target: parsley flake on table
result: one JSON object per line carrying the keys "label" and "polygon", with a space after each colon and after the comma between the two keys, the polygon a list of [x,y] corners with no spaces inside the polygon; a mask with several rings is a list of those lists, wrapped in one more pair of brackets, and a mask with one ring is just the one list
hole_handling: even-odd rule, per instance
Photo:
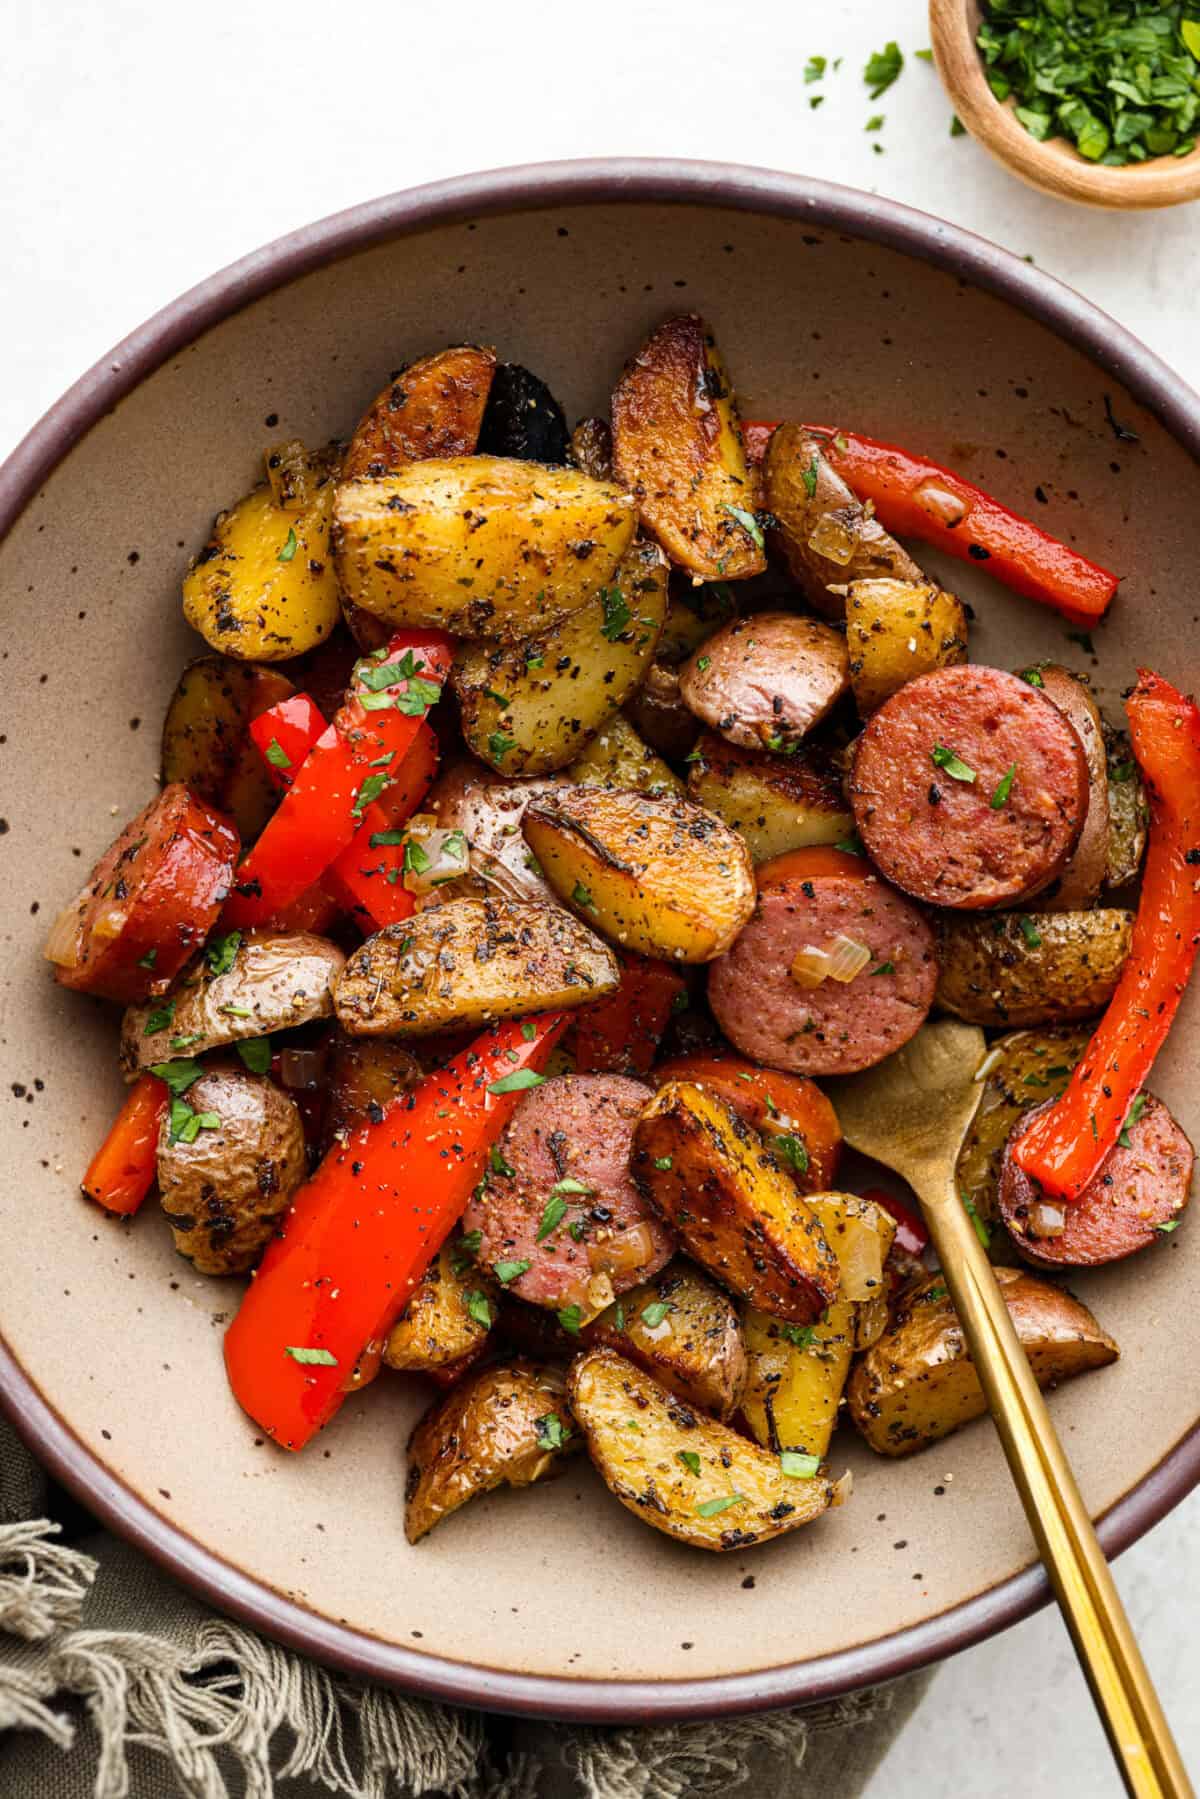
{"label": "parsley flake on table", "polygon": [[870,99],[876,100],[893,85],[903,70],[904,58],[896,41],[889,41],[882,51],[874,53],[869,59],[864,69],[864,80],[870,91]]}

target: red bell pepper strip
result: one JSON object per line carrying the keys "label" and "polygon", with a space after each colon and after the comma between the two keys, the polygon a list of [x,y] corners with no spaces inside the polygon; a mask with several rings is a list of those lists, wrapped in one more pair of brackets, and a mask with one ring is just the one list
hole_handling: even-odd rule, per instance
{"label": "red bell pepper strip", "polygon": [[537,1080],[570,1016],[557,1011],[493,1026],[445,1067],[394,1100],[378,1123],[366,1121],[330,1151],[309,1181],[297,1193],[225,1337],[226,1367],[234,1395],[251,1417],[282,1446],[297,1451],[336,1414],[352,1385],[355,1367],[387,1334],[422,1274],[460,1216],[482,1175],[488,1154],[524,1094]]}
{"label": "red bell pepper strip", "polygon": [[439,742],[430,724],[424,722],[399,768],[393,783],[379,799],[366,808],[363,822],[351,843],[334,864],[332,872],[357,909],[366,911],[375,928],[407,919],[415,910],[414,896],[403,885],[403,844],[400,827],[418,810],[437,772]]}
{"label": "red bell pepper strip", "polygon": [[81,1185],[83,1193],[114,1214],[134,1215],[155,1182],[159,1130],[168,1107],[169,1093],[164,1081],[146,1072],[134,1083],[106,1138],[91,1161]]}
{"label": "red bell pepper strip", "polygon": [[400,632],[391,640],[384,658],[365,658],[356,666],[356,682],[333,723],[322,734],[296,771],[279,807],[239,867],[225,915],[234,927],[259,925],[314,884],[350,844],[370,804],[386,789],[414,742],[428,710],[438,697],[451,663],[452,641],[443,633]]}
{"label": "red bell pepper strip", "polygon": [[902,1201],[884,1190],[871,1188],[864,1191],[861,1196],[877,1204],[895,1220],[897,1227],[894,1240],[896,1247],[914,1257],[920,1257],[930,1242],[929,1232],[920,1215]]}
{"label": "red bell pepper strip", "polygon": [[687,985],[676,969],[660,961],[629,953],[621,954],[621,983],[611,995],[577,1011],[573,1047],[577,1073],[617,1073],[644,1076],[652,1066],[672,1012],[686,1001]]}
{"label": "red bell pepper strip", "polygon": [[[824,455],[861,501],[871,502],[882,525],[898,536],[919,540],[962,560],[979,563],[1012,591],[1053,608],[1074,623],[1087,626],[1103,618],[1121,578],[1081,555],[961,476],[924,457],[845,429],[809,426],[814,435],[825,440]],[[757,423],[746,428],[750,443],[763,454],[774,425]]]}
{"label": "red bell pepper strip", "polygon": [[270,770],[277,785],[286,789],[291,786],[297,770],[326,729],[327,721],[311,697],[303,692],[292,695],[258,715],[250,724],[250,736]]}
{"label": "red bell pepper strip", "polygon": [[1170,1027],[1189,978],[1200,939],[1200,708],[1158,675],[1140,669],[1138,683],[1126,703],[1132,746],[1150,797],[1150,831],[1142,888],[1127,959],[1109,1005],[1061,1098],[1029,1122],[1013,1141],[1012,1152],[1019,1167],[1049,1195],[1071,1203],[1081,1196],[1114,1146]]}

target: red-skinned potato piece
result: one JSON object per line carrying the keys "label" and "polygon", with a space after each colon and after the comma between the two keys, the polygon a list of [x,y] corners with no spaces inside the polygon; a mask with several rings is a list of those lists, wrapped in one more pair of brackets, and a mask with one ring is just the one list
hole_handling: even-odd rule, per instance
{"label": "red-skinned potato piece", "polygon": [[690,1081],[718,1094],[745,1121],[764,1135],[777,1160],[793,1177],[802,1193],[829,1191],[833,1188],[842,1148],[842,1135],[833,1106],[813,1081],[804,1076],[762,1067],[737,1056],[716,1052],[678,1055],[658,1065],[653,1076],[658,1086],[670,1081]]}
{"label": "red-skinned potato piece", "polygon": [[129,1005],[166,991],[182,967],[205,940],[229,894],[240,845],[238,833],[229,820],[193,795],[180,783],[172,783],[127,826],[96,865],[79,897],[59,915],[44,949],[59,984]]}

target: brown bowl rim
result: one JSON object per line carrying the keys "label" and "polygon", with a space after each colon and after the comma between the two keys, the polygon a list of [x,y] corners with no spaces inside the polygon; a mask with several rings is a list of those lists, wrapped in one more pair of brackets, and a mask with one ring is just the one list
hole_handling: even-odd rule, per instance
{"label": "brown bowl rim", "polygon": [[[787,218],[820,228],[844,231],[942,268],[1026,311],[1109,373],[1200,462],[1200,395],[1127,330],[1074,290],[979,236],[889,199],[800,175],[718,162],[622,157],[523,165],[462,176],[376,198],[287,234],[199,283],[140,326],[82,376],[33,428],[0,468],[0,541],[58,464],[97,421],[179,349],[254,300],[320,267],[389,239],[439,225],[562,204],[705,204]],[[438,1700],[491,1710],[604,1723],[740,1714],[832,1698],[902,1675],[964,1649],[1030,1615],[1051,1597],[1047,1576],[1037,1564],[912,1627],[835,1653],[771,1669],[694,1680],[612,1681],[521,1674],[426,1655],[320,1617],[226,1562],[173,1524],[103,1466],[46,1398],[0,1338],[0,1407],[46,1468],[108,1526],[213,1605],[316,1660]],[[1121,1552],[1166,1515],[1200,1480],[1200,1422],[1098,1522],[1100,1540],[1109,1558]]]}

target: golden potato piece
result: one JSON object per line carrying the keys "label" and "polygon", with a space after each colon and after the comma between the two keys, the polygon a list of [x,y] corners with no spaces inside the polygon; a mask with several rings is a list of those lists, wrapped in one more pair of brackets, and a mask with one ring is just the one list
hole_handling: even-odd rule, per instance
{"label": "golden potato piece", "polygon": [[579,784],[632,789],[652,795],[665,794],[683,797],[684,785],[667,764],[642,739],[623,714],[615,714],[566,768],[567,779]]}
{"label": "golden potato piece", "polygon": [[940,974],[935,1003],[943,1010],[983,1026],[1027,1026],[1065,1023],[1103,1012],[1114,991],[1129,949],[1133,914],[1120,908],[1077,911],[942,915],[938,922]]}
{"label": "golden potato piece", "polygon": [[627,702],[625,710],[632,723],[647,743],[660,755],[676,761],[683,761],[693,748],[699,731],[699,722],[683,701],[678,670],[657,659],[651,664],[642,687]]}
{"label": "golden potato piece", "polygon": [[338,1136],[347,1134],[368,1120],[379,1122],[390,1104],[421,1078],[422,1066],[411,1050],[387,1038],[351,1037],[337,1029],[332,1035],[325,1078],[326,1085],[325,1138],[328,1143]]}
{"label": "golden potato piece", "polygon": [[[1013,1032],[992,1042],[985,1060],[982,1098],[957,1159],[958,1187],[987,1226],[999,1223],[998,1190],[1004,1151],[1012,1128],[1025,1111],[1062,1093],[1090,1038],[1090,1029],[1079,1026],[1060,1030],[1032,1029]],[[1000,1249],[1008,1239],[993,1237],[992,1250]]]}
{"label": "golden potato piece", "polygon": [[341,465],[340,447],[335,443],[312,451],[299,439],[288,439],[268,447],[264,454],[266,477],[276,504],[285,512],[303,512],[316,500],[319,491],[339,472]]}
{"label": "golden potato piece", "polygon": [[757,1443],[777,1454],[786,1448],[825,1459],[854,1352],[854,1315],[857,1309],[850,1300],[836,1299],[819,1321],[807,1327],[784,1323],[753,1307],[745,1307],[741,1315],[749,1370],[740,1410]]}
{"label": "golden potato piece", "polygon": [[1107,760],[1109,817],[1109,841],[1105,885],[1110,888],[1122,888],[1137,879],[1146,847],[1149,813],[1146,795],[1128,735],[1105,724],[1103,728]]}
{"label": "golden potato piece", "polygon": [[456,659],[453,684],[459,700],[464,739],[479,759],[509,776],[546,774],[569,763],[639,685],[654,655],[667,605],[667,562],[657,546],[636,542],[623,558],[610,584],[545,634],[508,646],[480,643],[465,645]]}
{"label": "golden potato piece", "polygon": [[839,1293],[839,1265],[815,1216],[756,1132],[716,1093],[688,1081],[669,1081],[660,1088],[635,1125],[631,1170],[636,1182],[677,1231],[689,1254],[731,1291],[774,1316],[802,1325],[815,1321]]}
{"label": "golden potato piece", "polygon": [[[847,1389],[848,1406],[856,1425],[873,1449],[888,1456],[905,1456],[941,1438],[987,1411],[986,1400],[942,1275],[936,1273],[905,1292],[895,1311],[893,1325],[856,1365]],[[1063,1289],[1013,1268],[995,1269],[1012,1320],[1040,1386],[1048,1387],[1118,1359],[1119,1349],[1086,1307]]]}
{"label": "golden potato piece", "polygon": [[523,1487],[561,1472],[565,1455],[581,1446],[565,1402],[562,1370],[521,1361],[502,1366],[487,1366],[467,1376],[421,1418],[410,1439],[405,1496],[405,1533],[412,1544],[475,1495],[503,1486]]}
{"label": "golden potato piece", "polygon": [[793,755],[770,755],[737,748],[712,732],[703,733],[688,773],[688,794],[692,800],[725,820],[745,841],[756,865],[791,850],[850,840],[855,831],[854,819],[846,800],[838,757],[823,745],[805,744]]}
{"label": "golden potato piece", "polygon": [[234,818],[244,844],[258,836],[280,798],[267,766],[248,734],[253,718],[294,693],[292,682],[278,670],[213,655],[193,661],[184,671],[169,704],[162,732],[161,777],[164,786],[177,781]]}
{"label": "golden potato piece", "polygon": [[763,465],[764,502],[777,527],[776,534],[792,574],[812,604],[831,617],[843,614],[842,596],[829,590],[860,580],[888,576],[905,582],[924,583],[923,571],[857,498],[826,456],[824,443],[797,423],[781,424],[770,439]]}
{"label": "golden potato piece", "polygon": [[569,459],[572,465],[595,478],[605,480],[612,479],[612,433],[608,421],[600,417],[592,416],[581,419],[570,436]]}
{"label": "golden potato piece", "polygon": [[881,1296],[885,1289],[884,1268],[896,1234],[896,1220],[885,1208],[869,1198],[838,1191],[806,1193],[804,1202],[815,1216],[823,1234],[836,1259],[839,1273],[839,1296],[856,1303],[868,1304]]}
{"label": "golden potato piece", "polygon": [[229,511],[218,514],[209,540],[193,564],[183,583],[183,610],[187,621],[216,651],[241,661],[276,662],[303,655],[328,637],[340,619],[338,584],[330,551],[330,528],[334,490],[331,482],[319,490],[315,501],[303,512],[286,511],[276,503],[268,485],[256,488]]}
{"label": "golden potato piece", "polygon": [[533,800],[524,813],[523,834],[553,891],[606,937],[624,949],[654,957],[691,963],[707,962],[724,953],[742,929],[754,910],[755,888],[749,854],[741,838],[713,814],[684,800],[617,789],[578,787]]}
{"label": "golden potato piece", "polygon": [[677,564],[704,580],[734,580],[760,573],[766,566],[762,533],[755,516],[759,503],[757,474],[747,463],[731,387],[709,327],[697,315],[680,315],[667,319],[626,366],[612,397],[613,465],[617,481],[633,489],[643,523]]}
{"label": "golden potato piece", "polygon": [[619,985],[619,964],[608,947],[560,908],[528,902],[463,897],[387,927],[371,937],[353,954],[335,985],[334,1002],[339,1024],[349,1035],[420,1036],[547,1009],[570,1008],[604,997]]}
{"label": "golden potato piece", "polygon": [[342,479],[347,481],[388,475],[413,460],[456,458],[471,454],[476,446],[496,363],[493,349],[465,344],[448,348],[414,362],[394,376],[371,404],[357,426],[343,460]]}
{"label": "golden potato piece", "polygon": [[347,600],[395,626],[436,626],[462,636],[519,639],[547,631],[609,585],[632,540],[637,515],[631,494],[574,470],[491,456],[467,456],[411,462],[389,476],[343,483],[337,488],[333,518],[333,543],[339,577]]}
{"label": "golden potato piece", "polygon": [[678,1396],[721,1419],[728,1419],[738,1407],[746,1380],[747,1357],[737,1310],[727,1294],[684,1260],[674,1260],[652,1280],[631,1289],[582,1329],[583,1343],[613,1349],[646,1370]]}
{"label": "golden potato piece", "polygon": [[597,1348],[580,1356],[569,1371],[568,1401],[596,1468],[614,1495],[645,1523],[690,1546],[715,1551],[746,1548],[807,1524],[836,1502],[834,1485],[821,1471],[809,1476],[784,1473],[786,1462],[691,1408],[630,1361],[610,1349]]}
{"label": "golden potato piece", "polygon": [[423,1373],[446,1369],[478,1352],[490,1334],[491,1324],[483,1319],[495,1320],[495,1289],[490,1279],[463,1250],[461,1239],[446,1242],[426,1271],[388,1337],[382,1359],[392,1369]]}
{"label": "golden potato piece", "polygon": [[967,659],[967,620],[958,598],[932,584],[882,577],[851,582],[845,599],[846,633],[852,691],[860,714],[865,719],[906,682],[933,669]]}

